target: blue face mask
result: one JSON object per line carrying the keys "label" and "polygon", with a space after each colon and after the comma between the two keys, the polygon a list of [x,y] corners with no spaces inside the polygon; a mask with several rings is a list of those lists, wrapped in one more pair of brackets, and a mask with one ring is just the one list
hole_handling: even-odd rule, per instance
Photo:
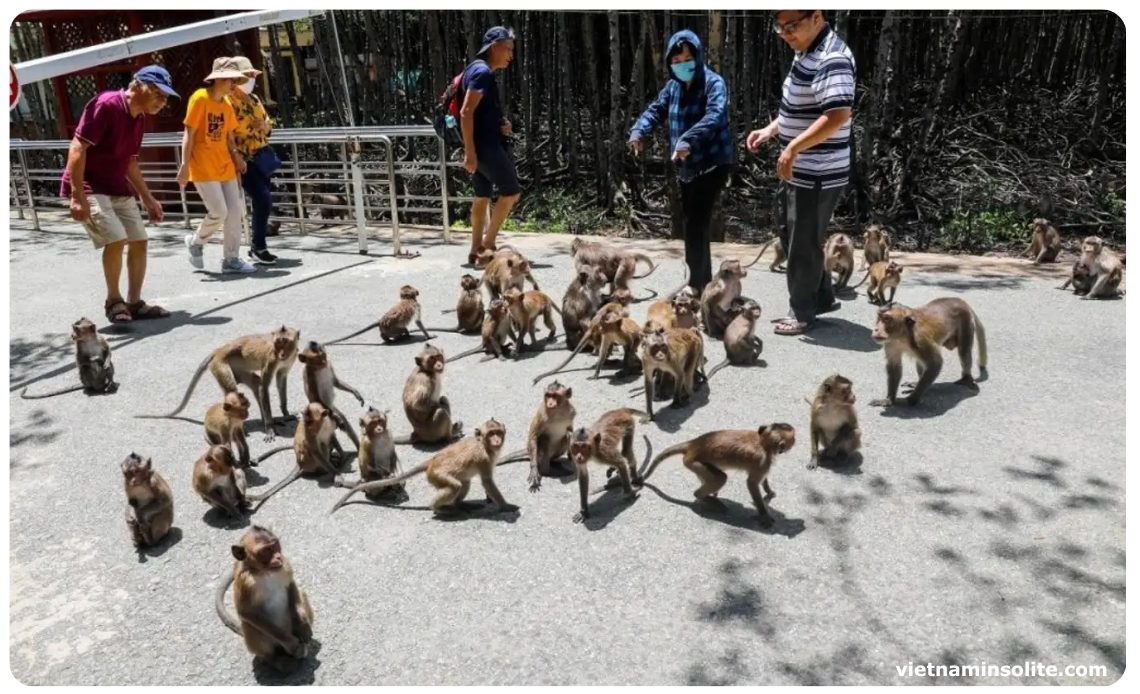
{"label": "blue face mask", "polygon": [[674,75],[683,82],[691,82],[695,75],[696,67],[694,59],[683,62],[671,64],[671,68]]}

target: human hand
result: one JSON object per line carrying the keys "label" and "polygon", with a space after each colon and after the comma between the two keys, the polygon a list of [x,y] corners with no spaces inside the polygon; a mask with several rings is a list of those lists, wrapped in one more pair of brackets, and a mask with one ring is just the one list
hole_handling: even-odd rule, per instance
{"label": "human hand", "polygon": [[779,158],[777,164],[777,175],[781,180],[790,181],[792,177],[792,170],[797,154],[790,145],[784,149]]}
{"label": "human hand", "polygon": [[185,188],[189,182],[188,164],[184,163],[180,167],[177,176],[177,181],[180,188]]}
{"label": "human hand", "polygon": [[72,219],[79,222],[87,221],[90,217],[90,207],[89,202],[83,192],[77,192],[78,197],[72,197],[70,205],[70,211]]}
{"label": "human hand", "polygon": [[751,153],[758,153],[760,145],[772,138],[777,134],[768,128],[762,128],[749,133],[747,140],[747,147]]}
{"label": "human hand", "polygon": [[477,157],[473,151],[469,151],[465,154],[463,166],[467,174],[474,174],[477,168]]}
{"label": "human hand", "polygon": [[504,119],[501,125],[501,133],[504,135],[510,135],[512,132],[512,126],[510,122]]}
{"label": "human hand", "polygon": [[143,204],[150,220],[157,223],[163,221],[164,213],[161,203],[151,195],[149,195],[143,198]]}
{"label": "human hand", "polygon": [[640,139],[636,140],[632,140],[628,141],[627,146],[630,152],[634,156],[638,156],[642,153],[644,146],[642,141]]}

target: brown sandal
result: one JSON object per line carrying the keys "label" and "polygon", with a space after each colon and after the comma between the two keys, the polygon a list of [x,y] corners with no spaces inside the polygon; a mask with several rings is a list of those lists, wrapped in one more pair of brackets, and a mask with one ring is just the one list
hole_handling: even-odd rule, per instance
{"label": "brown sandal", "polygon": [[105,316],[113,323],[127,323],[132,322],[133,316],[127,305],[122,299],[114,301],[108,300],[105,303]]}
{"label": "brown sandal", "polygon": [[169,316],[170,312],[160,306],[152,305],[148,305],[145,301],[140,299],[139,301],[129,304],[128,308],[133,319],[147,319],[164,318]]}

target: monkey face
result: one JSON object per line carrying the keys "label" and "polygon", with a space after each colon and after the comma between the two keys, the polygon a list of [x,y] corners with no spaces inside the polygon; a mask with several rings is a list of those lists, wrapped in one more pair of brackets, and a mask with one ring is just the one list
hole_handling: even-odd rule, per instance
{"label": "monkey face", "polygon": [[613,294],[612,300],[623,306],[627,306],[631,304],[633,300],[632,292],[630,289],[622,287],[615,290]]}
{"label": "monkey face", "polygon": [[144,459],[132,452],[121,464],[121,469],[125,479],[126,483],[129,487],[150,486],[152,470],[151,458]]}
{"label": "monkey face", "polygon": [[900,309],[887,309],[879,312],[875,326],[872,332],[872,339],[877,343],[882,344],[888,342],[894,334],[898,333],[905,329],[905,323],[906,317]]}
{"label": "monkey face", "polygon": [[769,425],[763,426],[758,430],[761,440],[761,446],[775,454],[783,454],[795,446],[795,429],[790,424],[782,423],[776,423]]}
{"label": "monkey face", "polygon": [[718,274],[721,278],[727,281],[733,278],[742,278],[748,275],[738,260],[733,259],[723,261]]}
{"label": "monkey face", "polygon": [[260,526],[255,526],[243,536],[241,543],[232,546],[231,550],[235,559],[244,562],[253,569],[263,569],[276,570],[282,568],[284,559],[278,538],[269,530]]}
{"label": "monkey face", "polygon": [[76,341],[84,339],[89,339],[95,337],[96,332],[96,328],[93,322],[84,317],[72,324],[71,340]]}
{"label": "monkey face", "polygon": [[822,395],[826,398],[840,403],[854,404],[856,400],[853,391],[852,380],[837,374],[826,379],[821,386]]}
{"label": "monkey face", "polygon": [[275,332],[274,343],[274,351],[277,358],[281,360],[285,360],[296,353],[300,332],[296,329],[292,329],[282,326],[279,330]]}
{"label": "monkey face", "polygon": [[479,284],[479,280],[470,274],[465,274],[461,279],[461,288],[469,291],[478,289]]}
{"label": "monkey face", "polygon": [[211,446],[204,456],[209,470],[217,475],[227,475],[234,466],[235,462],[232,451],[227,446],[217,445]]}

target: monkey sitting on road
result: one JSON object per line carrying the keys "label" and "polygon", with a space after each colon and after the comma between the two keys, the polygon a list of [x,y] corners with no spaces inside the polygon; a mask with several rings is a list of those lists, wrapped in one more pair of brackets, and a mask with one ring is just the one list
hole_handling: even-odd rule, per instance
{"label": "monkey sitting on road", "polygon": [[[365,400],[358,390],[340,380],[333,369],[325,349],[317,341],[310,341],[307,349],[298,355],[298,359],[303,365],[302,379],[305,393],[309,401],[319,403],[329,409],[338,427],[347,434],[358,450],[360,446],[360,442],[344,414],[335,407],[336,388],[354,395],[361,406],[365,405]],[[333,443],[338,453],[343,453],[338,443]]]}
{"label": "monkey sitting on road", "polygon": [[496,513],[515,512],[519,507],[507,503],[494,482],[493,473],[505,439],[506,431],[503,425],[492,418],[474,430],[474,436],[452,444],[425,462],[399,475],[384,480],[360,483],[351,489],[330,511],[330,515],[343,506],[352,495],[360,491],[379,490],[405,481],[418,474],[425,473],[427,481],[439,491],[431,503],[431,508],[437,513],[465,513],[476,508],[481,509],[487,505],[465,501],[472,479],[479,476],[490,503],[494,505]]}
{"label": "monkey sitting on road", "polygon": [[380,319],[353,333],[331,341],[326,342],[326,346],[337,344],[362,334],[378,326],[381,339],[386,343],[392,343],[406,340],[412,336],[407,327],[414,322],[416,326],[423,334],[425,339],[431,338],[423,324],[421,307],[418,301],[419,291],[411,285],[404,285],[400,290],[400,299]]}
{"label": "monkey sitting on road", "polygon": [[724,344],[726,352],[725,360],[713,367],[708,373],[707,378],[711,379],[717,372],[729,364],[742,365],[750,365],[755,363],[763,350],[763,341],[755,333],[756,322],[760,319],[762,309],[757,301],[747,299],[742,304],[739,312],[725,330],[724,337]]}
{"label": "monkey sitting on road", "polygon": [[334,481],[338,474],[338,463],[344,462],[338,458],[336,463],[333,462],[333,448],[339,449],[339,444],[334,444],[337,427],[329,409],[316,402],[310,402],[303,411],[301,419],[297,423],[293,444],[270,450],[258,458],[259,463],[278,452],[293,449],[296,464],[288,476],[265,493],[260,495],[251,495],[249,499],[257,503],[257,508],[271,497],[302,476],[322,472],[330,481]]}
{"label": "monkey sitting on road", "polygon": [[235,518],[240,518],[249,505],[249,501],[245,495],[247,485],[244,470],[237,468],[237,462],[229,447],[222,445],[212,445],[195,463],[192,475],[192,486],[202,499],[212,507],[220,510]]}
{"label": "monkey sitting on road", "polygon": [[428,343],[415,358],[415,367],[407,379],[402,394],[402,402],[406,416],[413,429],[411,436],[396,439],[395,444],[400,445],[419,443],[440,443],[454,441],[462,436],[463,425],[461,421],[452,422],[450,404],[446,396],[442,396],[442,379],[446,360],[442,350]]}
{"label": "monkey sitting on road", "polygon": [[240,466],[244,468],[251,465],[249,449],[244,430],[244,423],[249,415],[249,401],[245,395],[237,391],[225,394],[223,401],[216,403],[209,408],[204,419],[205,438],[209,444],[236,448]]}
{"label": "monkey sitting on road", "polygon": [[114,381],[115,368],[112,362],[109,342],[96,332],[95,323],[84,317],[72,324],[71,337],[75,350],[75,359],[79,373],[80,385],[68,387],[38,395],[27,395],[27,387],[21,391],[21,399],[40,399],[82,390],[87,394],[114,394],[120,385]]}
{"label": "monkey sitting on road", "polygon": [[173,525],[174,511],[172,490],[163,477],[154,469],[150,458],[145,459],[132,452],[121,464],[128,504],[126,511],[126,521],[133,543],[137,549],[152,547],[165,537]]}
{"label": "monkey sitting on road", "polygon": [[[273,532],[261,526],[254,525],[231,550],[235,561],[232,572],[219,582],[215,598],[215,609],[223,624],[242,637],[249,652],[258,660],[285,674],[293,672],[308,655],[314,617],[307,594],[297,586],[291,564],[282,553],[279,540]],[[227,611],[224,601],[226,591],[232,582],[234,586],[233,596],[237,619]]]}
{"label": "monkey sitting on road", "polygon": [[870,401],[873,408],[895,405],[902,374],[902,356],[908,354],[915,359],[920,381],[916,384],[903,384],[914,388],[905,401],[911,406],[917,405],[926,391],[939,375],[943,364],[942,349],[958,350],[963,375],[956,383],[977,392],[978,387],[972,375],[972,353],[976,331],[978,346],[978,362],[981,373],[986,373],[987,357],[985,329],[979,318],[966,301],[955,297],[936,299],[919,308],[910,308],[899,305],[880,309],[872,335],[875,342],[883,346],[887,362],[887,398]]}
{"label": "monkey sitting on road", "polygon": [[[848,459],[861,447],[861,432],[855,407],[855,397],[850,379],[834,373],[823,381],[818,388],[814,399],[810,402],[810,441],[811,455],[807,469],[815,469],[821,459],[828,460],[839,458]],[[823,452],[819,452],[819,446],[823,446]]]}
{"label": "monkey sitting on road", "polygon": [[719,340],[732,319],[726,316],[733,300],[741,296],[742,291],[741,280],[748,274],[738,260],[730,259],[722,262],[716,275],[703,290],[700,302],[700,309],[706,334]]}
{"label": "monkey sitting on road", "polygon": [[774,522],[760,492],[761,485],[770,498],[775,496],[768,481],[776,457],[790,450],[795,445],[796,435],[794,427],[786,423],[774,423],[755,430],[721,430],[709,432],[690,440],[667,448],[652,461],[644,475],[642,484],[647,481],[660,462],[674,455],[683,454],[683,464],[699,478],[701,485],[693,494],[696,499],[722,512],[728,510],[716,496],[728,480],[724,470],[732,469],[746,472],[748,489],[758,513],[758,520],[761,528],[771,528]]}
{"label": "monkey sitting on road", "polygon": [[572,389],[555,381],[547,386],[542,401],[530,423],[526,448],[504,456],[497,463],[501,465],[520,460],[529,460],[531,465],[528,480],[530,492],[539,492],[542,476],[564,476],[574,474],[574,470],[564,470],[558,467],[558,472],[554,472],[553,461],[566,454],[577,411],[571,402]]}
{"label": "monkey sitting on road", "polygon": [[1055,262],[1061,250],[1062,240],[1058,231],[1044,218],[1034,219],[1031,242],[1028,247],[1020,255],[1034,257],[1033,264],[1040,264],[1044,262]]}
{"label": "monkey sitting on road", "polygon": [[1091,288],[1081,299],[1109,298],[1121,295],[1119,288],[1123,278],[1123,267],[1119,258],[1112,250],[1104,247],[1103,240],[1095,236],[1090,236],[1083,241],[1080,261],[1086,268],[1090,277],[1094,282]]}
{"label": "monkey sitting on road", "polygon": [[[340,487],[352,487],[359,483],[386,479],[401,472],[395,446],[387,426],[387,412],[382,412],[370,407],[366,414],[360,418],[361,433],[361,444],[358,448],[358,462],[360,477],[356,482],[349,484],[341,475],[336,478],[334,485]],[[373,501],[378,501],[386,498],[405,499],[406,495],[403,483],[378,490],[370,490],[365,492],[366,497]]]}
{"label": "monkey sitting on road", "polygon": [[503,362],[508,354],[517,359],[521,346],[521,335],[516,335],[514,329],[508,305],[504,299],[493,299],[484,316],[480,345],[447,358],[445,362],[450,363],[484,351],[486,355],[480,362],[485,362],[495,358]]}
{"label": "monkey sitting on road", "polygon": [[590,266],[577,272],[575,278],[563,296],[561,314],[567,348],[573,351],[577,348],[592,319],[602,305],[600,291],[607,281],[605,274],[598,268]]}
{"label": "monkey sitting on road", "polygon": [[1073,265],[1071,275],[1059,289],[1066,290],[1071,284],[1075,295],[1082,296],[1087,295],[1092,288],[1093,284],[1093,278],[1088,267],[1078,259]]}
{"label": "monkey sitting on road", "polygon": [[889,234],[878,225],[872,223],[865,231],[863,239],[863,265],[861,269],[868,267],[876,263],[889,261],[889,251],[891,240]]}
{"label": "monkey sitting on road", "polygon": [[456,308],[443,313],[453,312],[457,314],[457,328],[447,328],[431,327],[430,330],[440,332],[446,332],[467,333],[478,332],[481,328],[485,311],[482,294],[480,290],[480,280],[469,274],[464,274],[461,279],[461,288],[457,300]]}

